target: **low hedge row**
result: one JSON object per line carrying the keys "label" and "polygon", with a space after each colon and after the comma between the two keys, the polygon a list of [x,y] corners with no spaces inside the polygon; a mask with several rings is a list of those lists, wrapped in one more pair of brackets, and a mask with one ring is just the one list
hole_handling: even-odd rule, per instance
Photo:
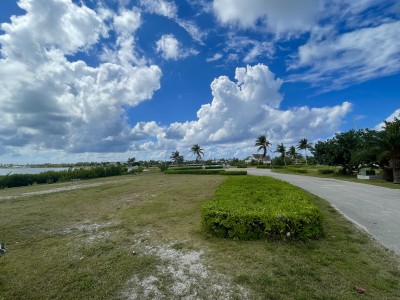
{"label": "low hedge row", "polygon": [[[203,166],[185,166],[183,167],[171,167],[168,169],[177,170],[198,170],[203,169]],[[210,166],[205,166],[205,169],[223,169],[223,166],[217,165],[208,165]]]}
{"label": "low hedge row", "polygon": [[323,174],[331,174],[335,173],[334,169],[324,168],[322,169],[318,169],[318,173]]}
{"label": "low hedge row", "polygon": [[89,179],[103,177],[122,175],[127,173],[127,168],[120,166],[109,166],[107,167],[97,167],[89,169],[83,169],[85,168],[78,169],[62,171],[50,171],[44,172],[37,174],[13,174],[4,176],[0,176],[0,189],[13,187],[26,186],[34,184],[40,184],[60,182],[67,181],[75,179]]}
{"label": "low hedge row", "polygon": [[166,174],[187,174],[208,175],[218,175],[216,174],[225,175],[247,175],[247,171],[229,171],[217,169],[209,169],[211,170],[203,169],[169,169],[164,172]]}
{"label": "low hedge row", "polygon": [[240,171],[229,171],[221,172],[220,175],[247,175],[247,171],[242,171],[242,170]]}
{"label": "low hedge row", "polygon": [[233,238],[244,240],[257,239],[296,239],[305,240],[323,236],[323,225],[322,216],[319,210],[311,201],[306,192],[294,186],[279,180],[268,177],[242,176],[238,177],[229,177],[217,190],[214,198],[203,205],[201,212],[203,227],[217,236]]}
{"label": "low hedge row", "polygon": [[271,169],[271,166],[267,165],[257,165],[256,168],[259,169]]}
{"label": "low hedge row", "polygon": [[308,170],[304,168],[294,167],[288,167],[285,169],[291,172],[298,173],[308,173]]}

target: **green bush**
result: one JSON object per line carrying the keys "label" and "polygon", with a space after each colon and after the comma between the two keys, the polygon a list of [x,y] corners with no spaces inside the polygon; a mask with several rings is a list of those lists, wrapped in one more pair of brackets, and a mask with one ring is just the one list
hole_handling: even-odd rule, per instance
{"label": "green bush", "polygon": [[256,168],[259,169],[271,169],[271,166],[267,165],[257,165]]}
{"label": "green bush", "polygon": [[247,175],[247,171],[226,171],[224,172],[219,173],[222,175]]}
{"label": "green bush", "polygon": [[286,169],[291,172],[298,173],[308,173],[308,170],[304,168],[294,167],[287,167]]}
{"label": "green bush", "polygon": [[322,216],[318,209],[310,200],[306,192],[294,186],[279,180],[268,177],[240,176],[236,177],[229,177],[217,190],[213,199],[203,205],[201,212],[203,227],[217,236],[234,238],[243,240],[269,238],[306,240],[323,236]]}
{"label": "green bush", "polygon": [[247,171],[229,171],[218,169],[213,169],[209,170],[205,169],[170,169],[168,170],[163,173],[168,174],[188,174],[207,175],[216,175],[218,174],[223,175],[247,175]]}
{"label": "green bush", "polygon": [[324,168],[322,169],[318,169],[318,173],[323,174],[333,174],[335,173],[334,169]]}
{"label": "green bush", "polygon": [[53,183],[72,180],[77,179],[89,179],[101,177],[115,176],[125,174],[127,173],[127,168],[122,166],[108,166],[106,167],[97,167],[89,169],[79,168],[81,169],[71,169],[64,171],[48,171],[37,174],[13,174],[4,176],[0,176],[0,189],[13,187],[26,186],[34,184],[38,184]]}
{"label": "green bush", "polygon": [[376,175],[376,174],[375,170],[371,169],[370,170],[366,170],[366,175],[369,176]]}
{"label": "green bush", "polygon": [[180,169],[182,170],[176,169],[170,169],[163,172],[166,174],[189,174],[208,175],[214,175],[223,173],[226,170],[215,169],[217,170],[210,169],[212,170],[200,169]]}
{"label": "green bush", "polygon": [[197,169],[198,170],[203,168],[200,166],[187,166],[185,167],[171,167],[168,169],[173,170],[195,170]]}
{"label": "green bush", "polygon": [[161,171],[165,171],[169,169],[169,168],[168,164],[164,163],[163,163],[158,166],[160,170]]}

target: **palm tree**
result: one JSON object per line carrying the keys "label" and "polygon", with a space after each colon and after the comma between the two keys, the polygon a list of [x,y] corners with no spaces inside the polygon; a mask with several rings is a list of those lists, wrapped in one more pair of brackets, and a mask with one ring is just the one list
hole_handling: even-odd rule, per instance
{"label": "palm tree", "polygon": [[183,156],[180,155],[179,151],[176,151],[172,152],[172,153],[170,157],[171,160],[173,160],[175,164],[179,165],[179,164],[183,163]]}
{"label": "palm tree", "polygon": [[192,146],[191,151],[192,153],[193,151],[193,154],[197,155],[196,158],[196,163],[200,161],[202,157],[202,155],[204,155],[203,149],[197,144],[196,144]]}
{"label": "palm tree", "polygon": [[300,140],[297,147],[300,150],[305,150],[305,157],[306,165],[308,164],[307,161],[307,149],[311,149],[312,145],[312,143],[308,143],[308,140],[305,138],[304,138]]}
{"label": "palm tree", "polygon": [[289,149],[286,154],[292,159],[294,160],[298,158],[299,156],[299,155],[296,151],[296,150],[295,146],[292,145]]}
{"label": "palm tree", "polygon": [[393,182],[396,184],[400,184],[400,119],[395,118],[393,122],[385,122],[385,126],[383,131],[379,132],[373,137],[369,140],[368,146],[369,150],[375,153],[379,162],[388,161],[390,167],[393,171]]}
{"label": "palm tree", "polygon": [[271,144],[267,139],[265,135],[261,135],[256,139],[255,144],[255,146],[259,146],[258,151],[262,149],[263,149],[263,159],[265,159],[267,154],[267,148],[272,145]]}
{"label": "palm tree", "polygon": [[281,144],[277,145],[277,148],[275,152],[281,153],[281,160],[282,158],[286,167],[286,162],[285,158],[286,152],[286,148],[283,144],[282,142]]}

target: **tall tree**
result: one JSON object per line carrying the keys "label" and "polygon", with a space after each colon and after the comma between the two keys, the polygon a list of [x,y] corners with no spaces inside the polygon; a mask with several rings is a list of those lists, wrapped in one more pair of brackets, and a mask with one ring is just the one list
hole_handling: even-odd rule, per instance
{"label": "tall tree", "polygon": [[134,157],[130,158],[128,158],[127,163],[129,166],[134,166],[136,163],[136,158]]}
{"label": "tall tree", "polygon": [[277,145],[277,148],[275,152],[279,153],[282,155],[280,156],[282,160],[283,160],[285,165],[286,165],[286,158],[285,160],[286,152],[286,148],[283,144],[283,143]]}
{"label": "tall tree", "polygon": [[300,140],[297,147],[300,150],[304,150],[305,152],[305,157],[306,165],[308,164],[307,159],[307,149],[311,149],[312,145],[312,143],[308,143],[308,140],[305,138],[304,138]]}
{"label": "tall tree", "polygon": [[289,149],[286,154],[287,154],[288,157],[294,160],[300,157],[300,156],[296,151],[296,147],[292,145],[292,146],[289,147]]}
{"label": "tall tree", "polygon": [[204,155],[204,150],[197,144],[196,144],[192,146],[191,151],[192,152],[196,155],[196,163],[200,161],[201,161],[202,155]]}
{"label": "tall tree", "polygon": [[386,121],[382,131],[378,132],[375,136],[371,138],[368,144],[369,149],[375,153],[379,162],[386,160],[393,171],[393,182],[396,184],[400,184],[400,119],[395,117],[393,121],[390,122]]}
{"label": "tall tree", "polygon": [[263,151],[263,159],[265,159],[267,154],[267,149],[271,144],[267,139],[265,135],[261,135],[256,139],[255,144],[255,146],[259,146],[258,151],[262,149]]}
{"label": "tall tree", "polygon": [[183,163],[183,160],[184,162],[183,156],[180,155],[179,151],[175,151],[171,153],[170,159],[174,161],[174,163],[178,165]]}

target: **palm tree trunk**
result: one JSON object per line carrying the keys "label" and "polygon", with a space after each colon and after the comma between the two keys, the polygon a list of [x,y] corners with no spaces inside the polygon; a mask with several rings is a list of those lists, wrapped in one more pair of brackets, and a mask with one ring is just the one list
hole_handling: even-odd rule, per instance
{"label": "palm tree trunk", "polygon": [[305,159],[306,165],[308,165],[307,158],[307,148],[305,148]]}
{"label": "palm tree trunk", "polygon": [[400,184],[400,159],[398,158],[393,158],[389,160],[389,164],[390,166],[393,170],[393,182],[396,184]]}

